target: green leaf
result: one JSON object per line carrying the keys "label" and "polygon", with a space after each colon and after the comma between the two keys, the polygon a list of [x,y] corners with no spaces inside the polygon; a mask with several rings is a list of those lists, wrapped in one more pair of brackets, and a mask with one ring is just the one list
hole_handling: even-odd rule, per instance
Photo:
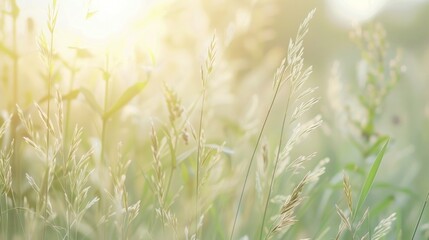
{"label": "green leaf", "polygon": [[85,18],[87,19],[85,20],[87,20],[94,16],[98,11],[88,11]]}
{"label": "green leaf", "polygon": [[[62,96],[62,100],[65,101],[69,101],[74,99],[77,98],[77,97],[81,91],[80,89],[75,89],[63,95]],[[46,95],[37,102],[42,103],[48,100],[48,95]],[[51,94],[50,99],[51,99],[55,96],[53,96]]]}
{"label": "green leaf", "polygon": [[420,223],[424,212],[428,201],[429,199],[429,192],[426,197],[426,200],[424,202],[422,209],[421,209],[419,217],[415,227],[413,233],[411,240],[414,240],[415,237]]}
{"label": "green leaf", "polygon": [[366,199],[370,191],[380,165],[386,151],[390,139],[389,137],[381,150],[378,154],[368,174],[362,187],[357,205],[357,206],[353,215],[353,216],[357,216],[356,215],[362,206]]}
{"label": "green leaf", "polygon": [[375,153],[379,148],[382,143],[386,142],[389,138],[388,136],[381,136],[383,137],[379,137],[375,143],[366,151],[365,150],[364,156],[367,157],[373,154],[375,154]]}
{"label": "green leaf", "polygon": [[127,89],[120,97],[109,111],[106,112],[103,117],[106,119],[110,118],[110,117],[122,108],[127,104],[144,89],[147,84],[147,80],[143,82],[138,82]]}
{"label": "green leaf", "polygon": [[97,102],[94,96],[88,89],[82,88],[80,90],[89,104],[91,108],[95,111],[101,116],[103,115],[103,111],[99,104]]}
{"label": "green leaf", "polygon": [[88,58],[92,58],[93,56],[93,55],[88,49],[76,47],[71,46],[71,47],[68,48],[75,50],[75,54],[76,58],[86,59]]}
{"label": "green leaf", "polygon": [[12,59],[15,59],[16,58],[16,54],[10,49],[7,47],[1,42],[0,43],[0,52],[4,53],[6,55]]}
{"label": "green leaf", "polygon": [[64,95],[62,97],[63,100],[67,101],[75,99],[79,94],[81,92],[80,89],[74,89],[76,90],[72,90]]}

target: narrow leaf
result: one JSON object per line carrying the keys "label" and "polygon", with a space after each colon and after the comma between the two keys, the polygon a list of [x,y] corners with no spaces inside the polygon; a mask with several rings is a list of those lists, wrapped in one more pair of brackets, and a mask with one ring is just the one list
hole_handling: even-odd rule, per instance
{"label": "narrow leaf", "polygon": [[411,240],[414,240],[415,237],[420,223],[422,217],[426,206],[429,198],[429,192],[426,197],[426,199],[424,203],[421,211],[416,225],[412,236]]}
{"label": "narrow leaf", "polygon": [[387,136],[383,136],[379,138],[378,138],[376,142],[364,153],[364,156],[369,156],[375,153],[379,148],[382,144],[382,143],[387,141],[389,137]]}
{"label": "narrow leaf", "polygon": [[356,216],[356,215],[362,206],[366,199],[370,191],[377,173],[379,167],[386,151],[390,139],[389,137],[381,150],[378,154],[366,178],[361,190],[357,206],[353,215]]}
{"label": "narrow leaf", "polygon": [[76,90],[71,90],[71,91],[63,95],[62,98],[63,101],[67,101],[75,99],[79,94],[81,92],[80,89],[74,89]]}
{"label": "narrow leaf", "polygon": [[82,88],[80,90],[81,92],[84,96],[87,101],[93,110],[95,111],[101,116],[103,115],[103,111],[99,104],[97,102],[94,96],[88,89]]}
{"label": "narrow leaf", "polygon": [[1,42],[0,43],[0,52],[4,53],[4,54],[13,59],[16,58],[16,54],[10,49],[7,47]]}
{"label": "narrow leaf", "polygon": [[147,84],[147,80],[143,82],[138,82],[127,89],[120,97],[116,102],[111,109],[104,114],[104,118],[107,119],[109,118],[118,111],[131,101],[131,100],[141,92]]}
{"label": "narrow leaf", "polygon": [[94,16],[98,11],[88,11],[85,18],[87,19],[85,20],[87,20]]}
{"label": "narrow leaf", "polygon": [[[63,95],[62,95],[61,99],[64,101],[69,101],[77,98],[79,94],[82,91],[79,89],[74,89],[67,93]],[[40,104],[48,100],[48,95],[46,95],[37,102]],[[53,99],[53,98],[52,94],[49,98],[49,99]]]}

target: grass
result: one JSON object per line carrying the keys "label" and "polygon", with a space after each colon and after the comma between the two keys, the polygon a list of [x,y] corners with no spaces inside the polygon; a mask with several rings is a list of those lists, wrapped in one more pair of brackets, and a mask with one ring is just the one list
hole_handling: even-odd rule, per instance
{"label": "grass", "polygon": [[[398,178],[414,180],[421,176],[404,167],[419,163],[398,161],[403,139],[394,133],[399,126],[391,126],[386,114],[401,93],[397,87],[407,75],[403,70],[401,55],[391,50],[386,32],[381,24],[370,23],[356,28],[350,35],[356,60],[362,67],[356,82],[353,73],[338,64],[328,85],[312,53],[314,40],[319,34],[318,12],[310,9],[294,35],[286,30],[277,36],[275,28],[264,27],[272,17],[259,17],[263,9],[280,9],[280,2],[263,3],[255,1],[251,7],[243,5],[243,11],[224,32],[220,26],[213,35],[214,27],[200,19],[188,26],[182,22],[184,18],[212,13],[205,5],[180,3],[156,4],[146,18],[123,26],[123,40],[114,36],[88,45],[80,33],[67,30],[68,3],[52,0],[46,7],[46,19],[32,19],[40,32],[38,40],[22,37],[21,21],[25,18],[15,0],[0,4],[0,66],[10,70],[0,84],[0,239],[289,239],[424,239],[427,234],[426,199],[420,209],[415,207],[415,197],[427,192],[426,185],[415,186]],[[275,44],[261,44],[279,37],[287,34],[289,42],[265,52],[260,50]],[[86,26],[105,13],[84,7]],[[25,50],[29,43],[38,45],[38,59]],[[342,87],[344,78],[352,80]],[[209,23],[223,25],[208,18]]]}

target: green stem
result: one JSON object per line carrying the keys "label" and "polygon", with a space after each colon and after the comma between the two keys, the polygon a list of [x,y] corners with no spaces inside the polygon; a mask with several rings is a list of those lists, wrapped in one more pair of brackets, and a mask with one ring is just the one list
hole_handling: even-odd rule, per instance
{"label": "green stem", "polygon": [[[168,199],[168,196],[171,184],[172,179],[175,171],[177,167],[176,164],[176,152],[178,141],[179,136],[178,135],[176,127],[174,123],[172,123],[175,141],[174,139],[174,146],[173,143],[170,141],[169,140],[171,155],[171,167],[169,175],[167,187],[165,193],[165,198]],[[170,138],[171,140],[171,135]]]}
{"label": "green stem", "polygon": [[[279,145],[278,147],[276,159],[273,171],[270,182],[267,198],[265,203],[264,212],[262,220],[260,234],[258,239],[262,239],[263,230],[268,207],[272,191],[272,188],[274,184],[276,172],[280,157],[283,141],[283,135],[285,128],[287,116],[288,111],[291,97],[291,91],[292,87],[291,85],[288,95],[288,97],[284,113],[281,131],[280,134]],[[268,236],[269,235],[265,236],[268,237]]]}
{"label": "green stem", "polygon": [[[17,193],[20,197],[21,192],[21,161],[20,157],[16,155],[18,152],[18,144],[17,133],[18,117],[16,109],[16,106],[18,103],[19,86],[18,79],[19,66],[18,62],[19,58],[17,43],[17,16],[15,12],[17,10],[12,9],[13,14],[12,17],[12,31],[13,51],[15,55],[13,58],[13,98],[11,106],[12,110],[13,108],[14,115],[11,123],[12,137],[16,144],[14,144],[14,152],[12,162],[16,163],[16,170],[17,178],[16,176],[17,186]],[[12,1],[12,8],[16,8],[16,1]],[[22,198],[18,197],[19,201]]]}
{"label": "green stem", "polygon": [[[48,83],[47,88],[48,88],[47,111],[47,116],[46,123],[47,121],[46,134],[46,151],[45,155],[46,155],[47,174],[49,174],[50,162],[51,160],[49,155],[50,143],[50,127],[51,95],[51,91],[53,76],[53,56],[53,51],[54,35],[53,28],[50,34],[50,41],[48,61]],[[49,177],[50,176],[46,175],[47,179],[44,193],[43,216],[45,220],[47,217],[47,205],[49,186]],[[42,238],[45,239],[46,233],[46,224],[45,222],[43,229],[43,231]]]}
{"label": "green stem", "polygon": [[[64,131],[65,135],[64,136],[65,141],[67,141],[69,134],[70,121],[71,109],[71,99],[69,99],[67,100],[66,111],[66,115]],[[71,73],[70,80],[69,91],[70,93],[73,89],[74,82],[76,73],[76,71],[74,68],[74,63],[70,72]]]}
{"label": "green stem", "polygon": [[234,219],[233,225],[230,236],[230,240],[232,240],[234,235],[234,231],[236,226],[236,224],[238,217],[239,212],[242,202],[245,190],[250,172],[251,167],[253,163],[254,158],[256,154],[257,149],[261,140],[263,132],[264,132],[268,118],[271,113],[274,104],[278,94],[280,87],[280,83],[276,88],[275,92],[273,96],[262,126],[257,138],[257,140],[246,171],[246,174],[242,189],[241,190],[239,201]]}
{"label": "green stem", "polygon": [[413,233],[411,240],[413,240],[415,237],[420,223],[424,212],[425,210],[425,208],[429,199],[429,192],[427,195],[421,211],[420,210],[420,214],[414,230]]}
{"label": "green stem", "polygon": [[[106,64],[103,76],[105,83],[104,103],[104,108],[103,112],[107,112],[108,108],[108,104],[109,86],[109,79],[110,81],[109,75],[111,74],[104,74],[109,72],[109,60],[107,55],[106,57]],[[106,131],[107,120],[109,120],[104,117],[104,114],[103,114],[102,119],[102,123],[101,142],[100,161],[104,162],[103,161],[104,157],[105,139]]]}
{"label": "green stem", "polygon": [[202,130],[203,121],[204,113],[204,109],[206,94],[206,88],[203,82],[202,102],[201,105],[200,119],[199,126],[199,130],[197,144],[198,144],[197,153],[197,162],[196,183],[196,224],[195,222],[196,230],[196,239],[198,239],[198,232],[199,212],[199,183],[200,165],[202,149],[203,146],[201,146]]}
{"label": "green stem", "polygon": [[[8,206],[7,205],[7,194],[5,193],[1,194],[4,196],[5,201],[5,215],[6,219],[5,221],[1,221],[1,225],[2,229],[7,229],[1,234],[3,235],[3,239],[7,239],[9,238],[8,234],[9,226],[9,213],[7,213]],[[0,202],[0,216],[3,216],[3,211],[2,202]]]}
{"label": "green stem", "polygon": [[102,118],[102,125],[101,140],[101,144],[100,157],[100,161],[103,162],[104,162],[104,153],[105,143],[106,127],[106,122],[105,118]]}
{"label": "green stem", "polygon": [[[109,84],[109,78],[107,72],[108,74],[109,64],[109,60],[107,55],[106,58],[106,64],[105,69],[103,73],[103,78],[105,82],[104,104],[103,115],[101,118],[102,122],[101,141],[100,158],[100,163],[103,164],[108,165],[107,161],[105,158],[105,153],[104,155],[105,147],[106,143],[105,143],[107,123],[108,119],[104,117],[104,113],[107,111],[108,107]],[[102,192],[100,190],[100,196],[99,213],[102,214],[104,210],[106,204],[104,200],[103,202]],[[104,223],[102,228],[100,228],[101,234],[101,238],[104,239],[106,231],[105,230],[105,226]]]}

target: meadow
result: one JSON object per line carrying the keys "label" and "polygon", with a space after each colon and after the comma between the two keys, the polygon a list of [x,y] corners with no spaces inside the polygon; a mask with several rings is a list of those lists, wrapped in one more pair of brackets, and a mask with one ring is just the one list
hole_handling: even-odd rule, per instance
{"label": "meadow", "polygon": [[0,0],[0,239],[269,239],[360,240],[403,239],[420,240],[429,239],[429,211],[426,207],[429,196],[428,162],[429,124],[429,69],[429,31],[426,25],[429,8],[427,1],[346,0],[342,1],[222,0],[125,0]]}

